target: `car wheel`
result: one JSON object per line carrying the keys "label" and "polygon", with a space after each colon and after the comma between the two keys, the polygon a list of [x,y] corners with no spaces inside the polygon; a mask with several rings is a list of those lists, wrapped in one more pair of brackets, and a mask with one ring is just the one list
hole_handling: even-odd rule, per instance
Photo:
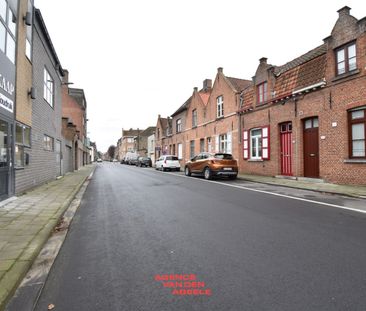
{"label": "car wheel", "polygon": [[204,177],[206,180],[210,180],[212,178],[212,174],[210,169],[208,168],[210,167],[206,167],[204,170]]}
{"label": "car wheel", "polygon": [[185,167],[185,171],[184,171],[186,176],[191,176],[191,174],[190,170],[188,166]]}

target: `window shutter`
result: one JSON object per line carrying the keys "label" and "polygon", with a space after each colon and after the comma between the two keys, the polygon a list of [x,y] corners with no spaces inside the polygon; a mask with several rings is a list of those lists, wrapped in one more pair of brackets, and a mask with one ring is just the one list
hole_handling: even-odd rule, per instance
{"label": "window shutter", "polygon": [[215,152],[220,152],[219,147],[219,136],[216,136],[215,139]]}
{"label": "window shutter", "polygon": [[265,160],[269,160],[270,158],[270,131],[269,126],[266,126],[262,127],[262,159]]}
{"label": "window shutter", "polygon": [[249,131],[245,130],[243,132],[243,157],[244,159],[248,159],[249,157]]}
{"label": "window shutter", "polygon": [[226,152],[231,154],[232,152],[232,132],[228,132],[227,135],[227,148]]}

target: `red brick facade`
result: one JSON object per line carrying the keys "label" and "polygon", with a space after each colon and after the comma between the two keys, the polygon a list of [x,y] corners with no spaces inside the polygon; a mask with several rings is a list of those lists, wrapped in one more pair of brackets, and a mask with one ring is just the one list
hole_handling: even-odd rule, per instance
{"label": "red brick facade", "polygon": [[[349,123],[350,109],[366,107],[366,23],[365,18],[359,21],[349,14],[349,8],[345,7],[339,11],[339,17],[330,37],[324,39],[324,44],[291,62],[279,67],[268,65],[262,61],[253,80],[252,91],[247,90],[242,95],[244,101],[240,111],[240,120],[242,128],[242,135],[248,135],[249,152],[248,159],[244,159],[245,141],[241,139],[240,147],[242,151],[240,158],[240,171],[247,173],[273,176],[278,175],[290,175],[298,177],[317,177],[327,181],[342,184],[366,184],[366,160],[365,156],[357,158],[352,157],[351,129]],[[265,125],[269,125],[270,131],[270,160],[252,159],[251,131]],[[336,72],[337,65],[336,58],[337,50],[350,43],[356,45],[356,66],[347,72],[340,74]],[[282,147],[286,133],[281,133],[281,125],[285,122],[292,122],[290,165],[286,161],[284,154],[286,150]],[[318,150],[308,154],[304,147],[309,139],[309,130],[304,129],[311,123],[308,118],[316,118],[316,138],[311,138],[310,142],[311,148],[318,144]],[[266,104],[259,105],[257,95],[258,82],[268,81],[268,91]],[[314,163],[308,163],[318,157],[319,163],[317,176],[309,172],[309,166],[314,166]],[[286,167],[291,169],[290,174],[286,174]]]}
{"label": "red brick facade", "polygon": [[[358,20],[349,14],[350,8],[344,7],[339,11],[339,17],[330,36],[325,39],[323,44],[282,66],[269,65],[266,58],[262,58],[255,74],[251,81],[227,77],[223,73],[223,69],[219,68],[212,88],[209,80],[205,80],[203,89],[199,91],[196,87],[191,97],[173,114],[171,119],[159,119],[157,127],[157,147],[161,153],[172,153],[178,155],[178,144],[182,144],[181,166],[199,151],[230,152],[239,160],[240,173],[274,176],[281,175],[300,177],[320,178],[330,182],[345,184],[366,184],[366,158],[365,154],[366,118],[366,18]],[[181,133],[176,133],[177,119],[181,120]],[[356,120],[350,121],[352,115]]]}

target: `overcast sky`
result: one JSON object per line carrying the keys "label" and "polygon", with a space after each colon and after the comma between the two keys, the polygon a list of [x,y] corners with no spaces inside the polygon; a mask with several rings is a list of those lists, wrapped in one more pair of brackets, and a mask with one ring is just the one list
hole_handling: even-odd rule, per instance
{"label": "overcast sky", "polygon": [[366,0],[307,0],[301,1],[267,0],[257,1],[235,0],[125,0],[35,0],[36,7],[40,9],[63,68],[69,70],[72,87],[84,88],[88,106],[88,134],[92,141],[96,141],[99,151],[106,151],[109,145],[115,144],[120,137],[122,128],[143,128],[156,125],[158,113],[165,117],[171,114],[190,97],[195,86],[201,87],[204,79],[214,79],[218,68],[223,66],[225,75],[249,80],[254,74],[261,57],[267,57],[270,64],[281,65],[322,44],[322,40],[330,34],[338,15],[337,10],[346,5],[352,8],[351,14],[359,19],[366,16]]}

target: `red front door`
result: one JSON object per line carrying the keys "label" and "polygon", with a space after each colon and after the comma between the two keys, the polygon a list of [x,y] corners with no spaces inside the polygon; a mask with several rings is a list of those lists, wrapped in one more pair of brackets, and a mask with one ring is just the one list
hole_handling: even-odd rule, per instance
{"label": "red front door", "polygon": [[315,117],[304,120],[304,176],[306,177],[319,178],[319,136],[318,123],[318,119],[319,118]]}
{"label": "red front door", "polygon": [[288,123],[284,123],[280,124],[280,131],[281,153],[281,175],[292,176],[293,172],[292,171],[292,155],[293,151],[292,144],[292,122],[286,122]]}

